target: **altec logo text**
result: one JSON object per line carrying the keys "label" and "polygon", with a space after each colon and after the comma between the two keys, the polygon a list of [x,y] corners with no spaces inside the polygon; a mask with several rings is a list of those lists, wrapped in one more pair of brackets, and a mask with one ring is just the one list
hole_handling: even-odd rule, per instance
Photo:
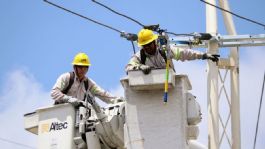
{"label": "altec logo text", "polygon": [[66,122],[61,122],[63,123],[57,122],[52,122],[51,124],[47,123],[42,124],[41,127],[41,133],[55,131],[65,129],[67,129],[68,125],[68,123]]}

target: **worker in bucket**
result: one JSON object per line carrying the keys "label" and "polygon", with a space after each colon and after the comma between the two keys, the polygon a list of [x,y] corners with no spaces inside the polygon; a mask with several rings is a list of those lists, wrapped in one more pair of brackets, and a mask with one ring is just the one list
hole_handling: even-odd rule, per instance
{"label": "worker in bucket", "polygon": [[[154,34],[153,31],[146,29],[142,29],[138,34],[138,45],[141,49],[137,53],[133,55],[126,67],[126,72],[134,70],[142,70],[144,74],[149,74],[151,71],[151,69],[165,69],[166,67],[166,59],[167,59],[165,51],[160,50],[157,43],[158,43],[158,35]],[[169,59],[169,67],[173,69],[174,71],[174,66],[172,60],[172,59],[184,61],[186,60],[205,59],[209,59],[213,61],[213,62],[217,62],[219,59],[219,55],[214,55],[197,51],[190,49],[185,49],[174,47],[171,46],[168,53]]]}
{"label": "worker in bucket", "polygon": [[87,95],[87,94],[91,97],[95,96],[107,103],[115,103],[124,101],[125,100],[121,97],[117,97],[104,90],[99,86],[91,79],[85,76],[91,64],[88,56],[84,53],[78,53],[74,58],[73,62],[72,63],[74,72],[67,72],[62,74],[57,80],[51,91],[51,97],[55,100],[55,104],[66,103],[70,103],[76,106],[84,102]]}

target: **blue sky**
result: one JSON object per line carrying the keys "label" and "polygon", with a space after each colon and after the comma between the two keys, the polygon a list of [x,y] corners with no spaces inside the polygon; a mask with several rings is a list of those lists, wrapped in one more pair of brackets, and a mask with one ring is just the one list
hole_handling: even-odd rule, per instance
{"label": "blue sky", "polygon": [[[124,68],[132,54],[133,50],[130,42],[120,37],[118,33],[68,13],[45,3],[41,0],[1,0],[0,3],[0,57],[1,61],[0,68],[0,117],[3,122],[4,117],[11,120],[1,123],[0,137],[25,143],[26,145],[37,146],[31,140],[36,141],[36,137],[23,130],[23,121],[22,116],[24,113],[33,111],[38,107],[53,103],[49,96],[49,92],[55,81],[60,74],[72,70],[71,62],[75,54],[82,51],[88,54],[91,60],[92,65],[89,71],[88,76],[95,80],[99,85],[115,94],[123,94],[119,81],[121,77],[125,76]],[[118,11],[128,15],[144,24],[160,24],[160,27],[176,33],[205,32],[205,5],[198,0],[165,0],[161,1],[141,0],[128,1],[116,0],[110,0],[106,1],[100,1]],[[261,88],[261,83],[265,67],[265,61],[263,57],[265,53],[265,47],[257,47],[253,48],[240,48],[240,81],[241,94],[242,148],[252,148],[254,131]],[[81,0],[77,1],[71,0],[52,0],[56,3],[89,17],[116,28],[127,32],[136,33],[142,28],[133,22],[114,14],[90,1]],[[175,66],[178,73],[187,73],[193,86],[192,92],[197,96],[202,106],[204,114],[207,115],[206,102],[206,63],[201,61],[185,62],[176,62]],[[249,0],[241,1],[230,1],[231,11],[265,24],[265,1],[261,0]],[[238,34],[265,34],[265,28],[234,17],[236,29]],[[200,124],[202,129],[200,139],[203,144],[207,144],[207,134],[205,125],[207,125],[207,119],[205,116],[203,122]],[[220,11],[218,11],[218,32],[223,35],[226,34],[223,23],[222,17]],[[17,146],[0,141],[0,146],[4,145],[8,149],[22,149],[23,147]],[[6,129],[6,127],[10,129],[16,125],[20,125],[10,133]],[[228,49],[220,49],[223,58],[227,56],[224,51]],[[260,126],[264,125],[264,115],[261,114],[262,120]],[[265,136],[265,132],[263,128],[259,137]],[[265,145],[258,139],[260,147]],[[253,117],[252,121],[247,118]]]}

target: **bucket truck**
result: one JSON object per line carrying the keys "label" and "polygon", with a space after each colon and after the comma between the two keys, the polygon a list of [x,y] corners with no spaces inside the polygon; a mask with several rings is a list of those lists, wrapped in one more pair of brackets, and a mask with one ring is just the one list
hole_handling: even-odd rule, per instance
{"label": "bucket truck", "polygon": [[25,129],[30,132],[37,135],[38,139],[38,149],[147,149],[174,148],[179,148],[183,149],[187,148],[204,148],[197,145],[192,144],[190,140],[196,140],[198,136],[198,128],[197,124],[201,121],[201,116],[200,107],[194,96],[187,91],[191,89],[190,83],[186,75],[176,75],[173,70],[169,70],[169,80],[168,101],[165,105],[162,99],[164,83],[164,74],[165,70],[153,70],[149,75],[145,75],[140,71],[130,71],[126,77],[121,79],[121,83],[124,88],[126,101],[114,104],[110,104],[102,109],[93,97],[88,96],[86,103],[77,107],[67,103],[40,108],[31,113],[24,114],[24,119]]}

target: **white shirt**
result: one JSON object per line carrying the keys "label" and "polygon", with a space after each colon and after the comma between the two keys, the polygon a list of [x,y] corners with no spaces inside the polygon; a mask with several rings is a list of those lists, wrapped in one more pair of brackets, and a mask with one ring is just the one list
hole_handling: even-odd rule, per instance
{"label": "white shirt", "polygon": [[87,78],[87,77],[80,82],[80,81],[76,75],[75,76],[74,81],[71,87],[66,95],[61,92],[68,86],[70,78],[70,73],[68,72],[63,74],[62,74],[57,80],[51,91],[51,96],[54,100],[58,100],[62,99],[66,96],[70,96],[81,100],[85,100],[84,99],[86,93],[85,84],[84,86],[85,81],[83,80],[87,79],[88,81],[88,89],[87,91],[90,95],[98,97],[98,98],[107,103],[114,103],[114,100],[118,98],[119,97],[114,96],[108,92],[104,90],[100,87],[91,79]]}

